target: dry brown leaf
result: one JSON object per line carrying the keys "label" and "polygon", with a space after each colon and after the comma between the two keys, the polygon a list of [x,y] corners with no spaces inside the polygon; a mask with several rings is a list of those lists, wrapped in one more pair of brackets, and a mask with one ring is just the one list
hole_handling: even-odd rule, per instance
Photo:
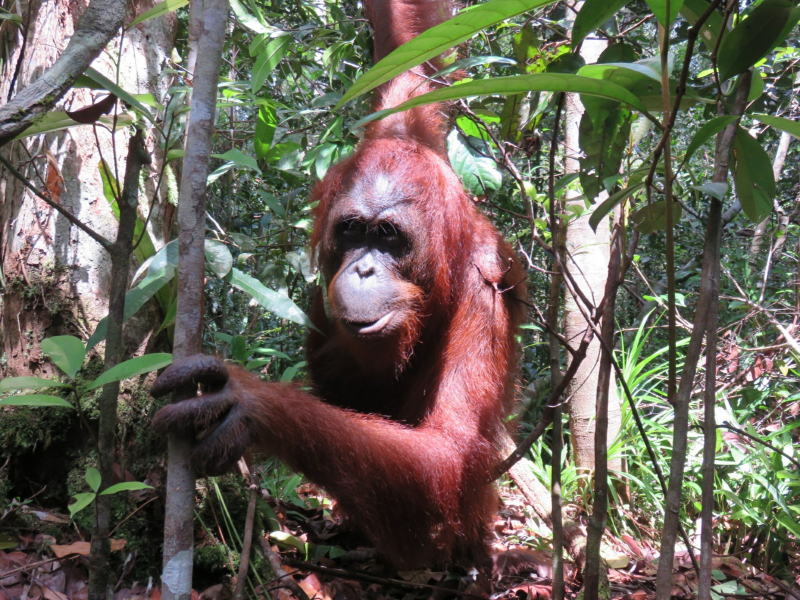
{"label": "dry brown leaf", "polygon": [[60,592],[54,590],[47,586],[43,586],[42,589],[43,597],[47,600],[69,600],[67,596]]}
{"label": "dry brown leaf", "polygon": [[[67,545],[51,545],[50,547],[54,553],[58,558],[62,558],[68,555],[74,554],[78,554],[82,556],[89,556],[91,546],[90,542],[78,541]],[[125,547],[127,540],[121,539],[111,539],[111,552],[121,550]]]}

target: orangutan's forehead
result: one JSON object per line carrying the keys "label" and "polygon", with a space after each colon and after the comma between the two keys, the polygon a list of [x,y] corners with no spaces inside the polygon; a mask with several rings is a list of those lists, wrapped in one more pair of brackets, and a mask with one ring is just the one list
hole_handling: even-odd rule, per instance
{"label": "orangutan's forehead", "polygon": [[375,218],[402,210],[412,200],[410,186],[398,177],[384,171],[379,171],[357,178],[345,195],[348,200],[346,210],[369,219]]}

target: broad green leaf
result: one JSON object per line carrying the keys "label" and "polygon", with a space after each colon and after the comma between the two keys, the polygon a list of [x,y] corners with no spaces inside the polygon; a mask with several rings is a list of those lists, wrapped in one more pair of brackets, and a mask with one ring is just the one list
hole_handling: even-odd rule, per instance
{"label": "broad green leaf", "polygon": [[261,174],[261,171],[258,166],[256,159],[246,154],[237,148],[233,148],[222,154],[212,154],[211,156],[240,165],[253,170]]}
{"label": "broad green leaf", "polygon": [[25,395],[8,397],[0,400],[0,406],[18,406],[41,407],[55,407],[74,408],[72,404],[63,399],[58,397],[40,394],[33,394],[31,395]]}
{"label": "broad green leaf", "polygon": [[91,467],[86,470],[85,479],[90,488],[96,493],[101,484],[102,480],[100,472],[94,467]]}
{"label": "broad green leaf", "polygon": [[111,486],[98,495],[110,495],[125,491],[132,491],[146,489],[153,489],[152,486],[139,482],[122,482]]}
{"label": "broad green leaf", "polygon": [[[13,139],[16,140],[69,128],[84,125],[72,119],[67,115],[65,111],[53,111],[46,114],[25,130]],[[125,113],[117,115],[116,128],[119,129],[133,125],[137,121],[132,115]],[[109,127],[113,127],[113,119],[111,115],[102,115],[98,121]]]}
{"label": "broad green leaf", "polygon": [[[646,0],[648,5],[661,25],[667,29],[669,29],[677,16],[682,4],[682,0]],[[669,14],[666,13],[669,5]]]}
{"label": "broad green leaf", "polygon": [[206,261],[206,266],[220,279],[225,277],[230,270],[233,264],[233,258],[226,244],[217,240],[206,239],[204,248]]}
{"label": "broad green leaf", "polygon": [[721,45],[718,56],[718,67],[720,79],[726,80],[745,71],[766,55],[787,36],[800,16],[800,11],[793,10],[793,4],[788,0],[765,0],[753,10],[746,19],[741,20],[727,36]]}
{"label": "broad green leaf", "polygon": [[274,531],[269,534],[270,539],[271,539],[286,546],[292,547],[305,554],[307,550],[305,542],[293,535],[282,531]]}
{"label": "broad green leaf", "polygon": [[159,125],[154,118],[149,109],[131,94],[97,71],[93,67],[88,67],[85,73],[90,78],[124,102],[134,107],[138,110],[161,132]]}
{"label": "broad green leaf", "polygon": [[[175,275],[175,267],[169,266],[150,274],[135,287],[126,293],[123,320],[125,322],[159,291],[162,287],[171,281]],[[97,327],[87,342],[87,350],[91,350],[100,342],[104,340],[107,334],[107,326],[108,322],[106,317],[99,322]]]}
{"label": "broad green leaf", "polygon": [[762,114],[752,114],[751,117],[765,124],[790,134],[796,138],[800,139],[800,121]]}
{"label": "broad green leaf", "polygon": [[245,29],[251,33],[256,34],[267,34],[274,30],[262,24],[260,20],[249,12],[239,0],[229,0],[231,9],[238,23]]}
{"label": "broad green leaf", "polygon": [[734,115],[726,115],[713,118],[704,124],[694,135],[686,151],[683,162],[687,162],[692,155],[711,137],[723,130],[726,126],[736,121],[738,117]]}
{"label": "broad green leaf", "polygon": [[57,336],[45,339],[41,343],[41,348],[44,353],[48,354],[51,360],[63,371],[71,378],[74,378],[83,363],[86,353],[86,349],[81,341],[77,338],[73,336]]}
{"label": "broad green leaf", "polygon": [[0,381],[0,393],[10,391],[27,389],[36,390],[54,387],[69,387],[69,385],[55,380],[51,380],[32,376],[22,376],[20,377],[9,377]]}
{"label": "broad green leaf", "polygon": [[3,12],[5,13],[0,13],[0,20],[6,20],[11,21],[15,23],[22,24],[22,17],[18,14],[7,12]]}
{"label": "broad green leaf", "polygon": [[[666,206],[666,202],[662,201],[646,205],[631,214],[631,220],[635,225],[641,234],[646,235],[661,230],[665,230],[667,225],[666,220],[667,213]],[[681,217],[682,209],[679,203],[673,202],[673,223],[677,223]]]}
{"label": "broad green leaf", "polygon": [[625,188],[612,195],[596,207],[589,219],[589,224],[595,232],[601,220],[615,208],[615,206],[640,190],[645,184],[645,182],[641,182]]}
{"label": "broad green leaf", "polygon": [[103,373],[88,386],[86,390],[91,390],[111,382],[129,378],[145,373],[157,370],[167,366],[172,363],[172,355],[168,353],[154,353],[133,358],[116,365],[107,371]]}
{"label": "broad green leaf", "polygon": [[251,89],[253,93],[257,93],[263,85],[267,78],[275,68],[286,53],[292,37],[284,34],[274,38],[268,42],[259,55],[252,70],[251,77]]}
{"label": "broad green leaf", "polygon": [[454,129],[447,137],[448,156],[450,163],[467,191],[473,195],[484,196],[487,192],[499,189],[502,184],[502,175],[495,161],[491,158],[490,150],[487,143],[478,137],[466,138]]}
{"label": "broad green leaf", "polygon": [[771,213],[773,200],[776,192],[776,188],[770,160],[760,143],[745,130],[739,126],[734,142],[734,153],[735,157],[734,178],[738,198],[746,215],[752,222],[757,223],[761,221]]}
{"label": "broad green leaf", "polygon": [[298,143],[289,141],[291,142],[282,142],[278,143],[274,146],[262,157],[265,162],[274,162],[279,161],[291,154],[301,149],[301,147]]}
{"label": "broad green leaf", "polygon": [[257,117],[253,142],[256,156],[260,159],[264,159],[271,147],[273,141],[277,123],[277,113],[275,105],[267,104],[260,107]]}
{"label": "broad green leaf", "polygon": [[[722,17],[719,12],[713,11],[709,16],[701,27],[699,38],[709,52],[713,52],[717,46],[717,42],[720,32],[725,32],[724,38],[728,34],[723,26]],[[692,25],[695,25],[706,11],[711,4],[706,0],[683,0],[680,10],[680,14]]]}
{"label": "broad green leaf", "polygon": [[73,517],[92,503],[96,499],[96,494],[92,493],[80,493],[74,495],[76,501],[68,507],[71,517]]}
{"label": "broad green leaf", "polygon": [[580,159],[580,180],[584,193],[592,204],[605,188],[604,181],[618,174],[630,133],[630,115],[629,111],[617,108],[606,113],[606,117],[601,123],[599,129],[595,130],[594,121],[588,110],[580,119],[579,136],[580,146],[584,154]]}
{"label": "broad green leaf", "polygon": [[574,22],[572,36],[572,45],[575,47],[582,42],[587,35],[592,31],[600,27],[628,3],[629,0],[586,0],[579,10]]}
{"label": "broad green leaf", "polygon": [[263,307],[277,316],[308,327],[313,327],[309,318],[289,297],[268,288],[261,282],[237,269],[232,267],[227,279],[231,285],[249,294]]}
{"label": "broad green leaf", "polygon": [[723,201],[729,190],[729,185],[726,183],[718,183],[713,182],[696,186],[692,186],[693,189],[716,198]]}
{"label": "broad green leaf", "polygon": [[451,19],[423,32],[407,43],[401,46],[380,61],[356,81],[339,101],[335,108],[339,108],[348,101],[370,90],[415,66],[420,64],[463,42],[484,29],[507,19],[549,4],[555,0],[491,0],[460,13]]}
{"label": "broad green leaf", "polygon": [[427,104],[477,96],[515,94],[536,91],[571,92],[611,99],[628,105],[645,114],[649,115],[645,106],[634,94],[622,87],[611,82],[577,75],[557,73],[539,73],[537,74],[523,75],[485,79],[439,89],[410,99],[397,107],[375,112],[354,124],[353,129],[361,126],[368,122],[408,109]]}
{"label": "broad green leaf", "polygon": [[[120,195],[119,185],[113,174],[113,171],[105,160],[101,159],[97,166],[100,173],[104,192],[104,196],[111,206],[114,215],[118,223],[120,216],[119,206],[116,201],[116,197]],[[134,242],[138,244],[134,251],[136,257],[141,264],[148,258],[155,254],[155,248],[142,220],[137,213],[134,229]]]}
{"label": "broad green leaf", "polygon": [[150,19],[165,15],[178,9],[190,3],[189,0],[165,0],[140,15],[133,20],[128,27],[132,27]]}

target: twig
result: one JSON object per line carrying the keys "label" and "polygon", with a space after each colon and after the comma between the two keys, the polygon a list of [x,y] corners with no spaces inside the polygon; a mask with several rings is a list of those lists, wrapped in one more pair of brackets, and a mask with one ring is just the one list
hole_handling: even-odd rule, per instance
{"label": "twig", "polygon": [[250,472],[244,459],[240,459],[239,466],[242,473],[249,482],[250,493],[246,515],[245,528],[242,541],[242,549],[240,557],[240,564],[237,576],[237,581],[233,596],[233,600],[241,600],[244,595],[249,567],[252,542],[256,503],[259,487],[254,475]]}
{"label": "twig", "polygon": [[341,569],[326,567],[290,558],[284,558],[285,564],[299,569],[339,578],[355,580],[382,585],[399,587],[403,589],[412,590],[426,589],[431,590],[448,595],[454,594],[463,597],[480,599],[484,600],[484,596],[481,596],[461,591],[423,583],[414,583],[396,579],[379,577],[359,572]]}
{"label": "twig", "polygon": [[286,573],[282,566],[281,558],[272,550],[267,539],[263,536],[258,536],[262,551],[270,564],[276,579],[282,580],[285,584],[299,600],[310,600],[305,592],[290,575]]}

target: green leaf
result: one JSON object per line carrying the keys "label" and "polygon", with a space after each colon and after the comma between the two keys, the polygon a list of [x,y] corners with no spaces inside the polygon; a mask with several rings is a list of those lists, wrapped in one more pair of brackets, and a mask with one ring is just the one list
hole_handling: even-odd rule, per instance
{"label": "green leaf", "polygon": [[589,224],[595,232],[601,220],[614,209],[616,205],[623,201],[641,189],[645,184],[645,182],[641,182],[625,188],[612,195],[596,207],[589,219]]}
{"label": "green leaf", "polygon": [[451,19],[423,32],[385,57],[356,81],[339,101],[334,110],[338,109],[346,102],[370,90],[400,74],[440,54],[446,50],[461,43],[486,28],[505,20],[553,2],[555,0],[491,0],[460,13]]}
{"label": "green leaf", "polygon": [[143,22],[175,11],[179,8],[189,4],[189,0],[165,0],[146,11],[134,19],[128,26],[130,28]]}
{"label": "green leaf", "polygon": [[716,117],[705,123],[694,135],[686,151],[683,161],[685,163],[711,136],[715,135],[721,131],[728,125],[736,121],[738,117],[734,115]]}
{"label": "green leaf", "polygon": [[[175,267],[168,265],[147,276],[135,287],[126,293],[123,320],[123,324],[139,310],[161,289],[175,277]],[[104,340],[107,334],[107,316],[100,321],[87,343],[87,350],[91,350],[100,342]]]}
{"label": "green leaf", "polygon": [[267,104],[260,107],[257,117],[253,142],[256,156],[260,159],[264,158],[271,148],[277,124],[277,111],[275,105]]}
{"label": "green leaf", "polygon": [[583,41],[590,32],[598,28],[611,18],[621,9],[627,4],[629,0],[586,0],[575,18],[572,35],[572,46],[575,47]]}
{"label": "green leaf", "polygon": [[275,68],[286,53],[293,37],[283,34],[269,41],[263,50],[259,55],[252,70],[251,77],[251,91],[256,94],[263,85],[267,78]]}
{"label": "green leaf", "polygon": [[86,349],[81,341],[77,338],[73,336],[57,336],[45,339],[41,343],[41,348],[44,353],[48,354],[51,360],[63,371],[71,378],[74,378],[83,363],[86,353]]}
{"label": "green leaf", "polygon": [[51,387],[70,387],[68,384],[62,383],[56,380],[52,380],[30,376],[23,376],[19,377],[11,377],[3,379],[0,383],[0,393],[16,390],[30,389],[35,390],[43,389]]}
{"label": "green leaf", "polygon": [[580,159],[580,180],[584,193],[592,204],[605,188],[604,181],[618,174],[630,133],[630,112],[618,108],[606,113],[605,119],[601,122],[599,130],[595,130],[594,120],[587,107],[587,111],[581,118],[579,129],[579,142],[584,154]]}
{"label": "green leaf", "polygon": [[[645,0],[658,21],[664,28],[669,29],[677,16],[682,4],[682,0]],[[666,13],[669,4],[669,14]]]}
{"label": "green leaf", "polygon": [[226,244],[217,240],[206,239],[204,249],[205,251],[206,265],[218,278],[222,279],[228,274],[233,264],[233,258]]}
{"label": "green leaf", "polygon": [[793,11],[793,4],[788,0],[765,0],[749,13],[746,19],[741,20],[727,36],[721,45],[718,56],[718,65],[720,80],[726,80],[745,71],[765,56],[788,35],[800,16],[800,11]]}
{"label": "green leaf", "polygon": [[9,13],[0,13],[0,20],[6,20],[11,21],[15,23],[22,24],[22,17],[18,14],[7,12]]}
{"label": "green leaf", "polygon": [[308,327],[313,327],[309,318],[290,298],[266,287],[263,283],[233,267],[228,276],[228,280],[231,285],[249,294],[263,307],[277,316]]}
{"label": "green leaf", "polygon": [[713,182],[696,186],[692,186],[691,188],[716,198],[723,201],[729,190],[729,185],[726,183],[718,183]]}
{"label": "green leaf", "polygon": [[[109,166],[105,159],[101,159],[97,166],[100,173],[103,186],[103,190],[104,196],[108,202],[118,223],[120,215],[119,207],[116,199],[120,194],[119,185],[113,174],[113,170]],[[143,222],[137,213],[134,229],[134,241],[141,240],[134,251],[136,257],[141,264],[148,258],[155,254],[155,248]]]}
{"label": "green leaf", "polygon": [[239,0],[229,0],[230,2],[231,9],[238,23],[245,29],[251,33],[256,34],[265,34],[274,30],[261,23],[261,21],[250,13]]}
{"label": "green leaf", "polygon": [[487,143],[480,138],[472,137],[466,138],[454,129],[447,137],[448,156],[452,166],[467,191],[473,195],[482,196],[487,192],[499,189],[502,184],[502,174],[496,163],[491,157],[491,152]]}
{"label": "green leaf", "polygon": [[92,493],[79,493],[74,496],[76,501],[68,507],[70,515],[73,519],[76,514],[84,509],[92,503],[96,499],[96,494]]}
{"label": "green leaf", "polygon": [[[698,37],[709,52],[713,52],[717,46],[717,41],[721,31],[726,38],[727,31],[723,26],[722,17],[719,12],[713,11],[708,17],[702,26]],[[690,24],[695,25],[711,4],[706,0],[683,0],[680,10],[680,13]]]}
{"label": "green leaf", "polygon": [[[666,202],[662,201],[646,205],[631,214],[631,220],[642,235],[653,233],[659,230],[665,230],[667,225],[666,220],[667,213],[666,208]],[[677,223],[682,215],[682,209],[679,203],[673,202],[673,223]]]}
{"label": "green leaf", "polygon": [[14,396],[0,400],[0,406],[18,406],[41,407],[55,407],[74,408],[72,404],[61,398],[53,396],[38,394]]}
{"label": "green leaf", "polygon": [[86,470],[85,479],[87,483],[94,492],[97,492],[102,482],[102,478],[100,473],[95,467],[91,467]]}
{"label": "green leaf", "polygon": [[139,482],[122,482],[111,486],[98,495],[110,495],[125,491],[130,491],[146,489],[153,489],[152,486]]}
{"label": "green leaf", "polygon": [[752,114],[751,117],[765,124],[790,134],[796,138],[800,139],[800,121],[762,114]]}
{"label": "green leaf", "polygon": [[246,154],[237,148],[233,148],[222,154],[212,154],[211,156],[240,165],[253,170],[261,174],[261,171],[258,166],[256,159]]}
{"label": "green leaf", "polygon": [[759,142],[740,126],[737,131],[733,146],[735,158],[734,179],[736,186],[736,192],[746,216],[754,223],[758,223],[768,216],[772,210],[772,200],[777,192],[772,169],[771,161]]}
{"label": "green leaf", "polygon": [[[45,133],[49,133],[64,129],[84,125],[70,118],[65,111],[53,111],[46,114],[40,119],[13,139],[17,140]],[[131,114],[118,114],[116,122],[116,129],[127,127],[135,123],[136,119]],[[100,122],[109,127],[113,127],[113,120],[110,115],[104,115],[100,117]]]}
{"label": "green leaf", "polygon": [[134,107],[144,115],[156,128],[161,133],[161,129],[148,108],[132,95],[90,66],[86,71],[85,74],[108,91],[115,95],[124,102]]}
{"label": "green leaf", "polygon": [[477,96],[514,94],[535,91],[571,92],[606,98],[629,105],[644,114],[648,114],[646,107],[634,94],[622,87],[611,82],[577,75],[558,73],[539,73],[535,74],[501,77],[479,80],[440,89],[412,98],[397,107],[378,111],[362,119],[352,126],[352,130],[369,122],[408,109],[427,104]]}
{"label": "green leaf", "polygon": [[172,361],[172,355],[168,353],[153,353],[130,359],[115,366],[103,373],[88,386],[86,390],[91,390],[111,382],[122,380],[159,369],[169,365]]}
{"label": "green leaf", "polygon": [[301,147],[298,143],[289,141],[291,142],[284,142],[278,143],[274,146],[262,157],[265,162],[273,162],[281,160],[293,153],[301,149]]}

